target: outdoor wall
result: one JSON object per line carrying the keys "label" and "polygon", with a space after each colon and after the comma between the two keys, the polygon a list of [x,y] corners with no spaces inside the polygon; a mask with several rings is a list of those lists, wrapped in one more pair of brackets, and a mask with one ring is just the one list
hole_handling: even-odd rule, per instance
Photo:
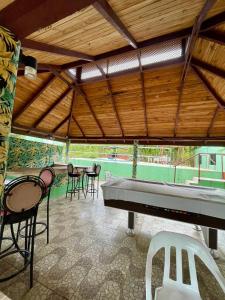
{"label": "outdoor wall", "polygon": [[15,91],[17,75],[17,71],[19,59],[20,49],[20,43],[13,34],[7,29],[1,26],[0,27],[0,201],[2,194],[4,185],[4,181],[6,173],[7,158],[8,148],[8,136],[11,130],[11,126],[12,114],[14,102]]}
{"label": "outdoor wall", "polygon": [[[225,147],[215,147],[209,146],[211,147],[207,147],[203,146],[205,147],[199,147],[195,150],[195,154],[200,154],[198,153],[207,154],[217,154],[216,157],[216,165],[210,164],[209,161],[209,155],[201,155],[201,168],[209,169],[218,171],[219,172],[225,171]],[[195,159],[195,166],[198,167],[198,155]],[[224,156],[220,155],[223,154],[224,154]]]}
{"label": "outdoor wall", "polygon": [[[88,166],[92,166],[94,162],[101,165],[102,169],[101,170],[100,179],[105,181],[105,172],[111,172],[112,176],[119,177],[132,177],[132,162],[128,162],[118,161],[107,159],[103,160],[99,159],[74,159],[69,161],[75,165]],[[137,170],[137,179],[152,180],[160,181],[173,182],[174,180],[174,167],[169,165],[152,164],[142,163],[138,163]],[[176,183],[185,183],[186,180],[192,180],[193,178],[198,176],[198,169],[189,167],[181,167],[177,167]],[[220,179],[222,173],[208,170],[210,171],[201,171],[201,177],[206,177]]]}
{"label": "outdoor wall", "polygon": [[63,146],[51,144],[18,138],[11,136],[9,139],[9,144],[8,163],[7,170],[11,170],[22,167],[31,167],[40,168],[45,166],[50,165],[57,161],[61,161],[62,158]]}

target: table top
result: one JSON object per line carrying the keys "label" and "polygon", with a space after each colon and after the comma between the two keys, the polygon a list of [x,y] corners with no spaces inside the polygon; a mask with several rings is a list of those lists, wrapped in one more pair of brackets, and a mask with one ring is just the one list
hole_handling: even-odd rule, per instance
{"label": "table top", "polygon": [[121,178],[107,182],[101,186],[103,191],[103,197],[105,201],[110,200],[114,200],[127,201],[141,204],[145,204],[159,207],[184,211],[207,215],[225,219],[225,190],[214,188],[209,188],[167,183],[160,182],[136,180],[132,179]]}

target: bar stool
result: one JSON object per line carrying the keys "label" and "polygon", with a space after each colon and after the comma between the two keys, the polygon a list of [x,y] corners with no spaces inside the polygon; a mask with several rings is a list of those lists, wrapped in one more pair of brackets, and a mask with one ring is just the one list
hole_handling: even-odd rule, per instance
{"label": "bar stool", "polygon": [[[101,165],[96,165],[94,170],[92,171],[94,172],[86,172],[87,180],[86,194],[89,193],[92,195],[93,199],[94,199],[95,192],[97,194],[97,198],[98,198],[99,186],[99,177],[101,169]],[[95,181],[97,178],[97,187],[95,187]]]}
{"label": "bar stool", "polygon": [[[51,188],[54,182],[55,178],[55,172],[53,168],[51,167],[45,167],[40,171],[39,176],[39,178],[41,178],[45,185],[44,197],[42,198],[47,198],[47,218],[46,222],[39,222],[41,221],[36,222],[36,225],[40,225],[44,227],[43,229],[37,232],[36,231],[36,236],[41,234],[45,232],[46,230],[47,236],[47,245],[49,242],[49,203],[51,191]],[[25,226],[20,229],[20,236],[24,238],[24,234]]]}
{"label": "bar stool", "polygon": [[78,196],[78,200],[80,197],[80,192],[82,189],[82,184],[81,180],[82,176],[82,172],[79,171],[78,168],[74,168],[72,164],[68,164],[67,169],[68,173],[68,177],[66,194],[66,198],[67,198],[67,194],[70,194],[71,198],[70,198],[72,202],[72,196],[76,194],[77,192]]}
{"label": "bar stool", "polygon": [[[8,280],[23,272],[30,264],[30,289],[33,285],[33,266],[34,246],[36,226],[36,220],[39,204],[42,200],[45,192],[45,184],[38,176],[23,176],[10,182],[5,188],[3,199],[3,208],[1,212],[0,243],[0,260],[11,255],[20,254],[24,262],[23,267],[12,274],[5,277],[0,277],[0,282]],[[2,250],[2,243],[4,240],[3,234],[6,225],[9,224],[14,248],[9,251]],[[24,248],[21,248],[18,243],[20,226],[21,222],[25,222],[25,229]],[[14,228],[14,224],[18,224],[17,232],[15,235]]]}

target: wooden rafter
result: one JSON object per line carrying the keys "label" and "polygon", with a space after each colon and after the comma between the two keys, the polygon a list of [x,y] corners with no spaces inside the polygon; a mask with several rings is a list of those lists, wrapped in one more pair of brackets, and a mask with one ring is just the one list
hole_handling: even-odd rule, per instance
{"label": "wooden rafter", "polygon": [[73,93],[71,101],[70,112],[70,116],[68,125],[67,136],[68,137],[70,136],[71,126],[73,114],[73,109],[76,98],[76,90],[73,90]]}
{"label": "wooden rafter", "polygon": [[131,34],[129,32],[125,26],[121,21],[113,10],[112,8],[106,0],[97,0],[97,1],[93,3],[93,5],[98,12],[118,31],[127,41],[133,48],[138,48],[137,44],[135,40]]}
{"label": "wooden rafter", "polygon": [[218,104],[213,114],[213,116],[210,122],[209,126],[207,130],[207,137],[210,137],[210,134],[214,124],[217,114],[219,110],[219,107]]}
{"label": "wooden rafter", "polygon": [[208,63],[207,63],[195,58],[191,58],[193,59],[191,61],[192,65],[199,67],[224,79],[225,79],[225,70],[219,68],[215,66]]}
{"label": "wooden rafter", "polygon": [[216,102],[219,107],[225,110],[225,102],[217,92],[214,87],[213,87],[209,81],[202,73],[197,67],[193,66],[192,67],[193,69],[197,75],[198,76],[205,87],[213,97],[214,98]]}
{"label": "wooden rafter", "polygon": [[68,115],[51,131],[54,133],[59,129],[69,120],[70,116],[70,114]]}
{"label": "wooden rafter", "polygon": [[[79,83],[79,77],[77,82],[77,77],[74,82],[73,88],[82,96],[86,103],[92,115],[103,137],[105,136],[105,134],[101,125],[93,109],[87,96],[82,87],[78,85]],[[74,78],[72,78],[70,73],[68,71],[67,74],[70,78],[74,80]],[[80,72],[80,77],[81,75],[82,69]]]}
{"label": "wooden rafter", "polygon": [[[137,43],[138,49],[141,49],[152,45],[156,45],[163,42],[174,40],[184,39],[190,36],[192,32],[193,27],[188,27],[188,28],[177,31],[160,36],[156,37],[140,42]],[[223,12],[204,21],[203,22],[201,26],[200,32],[206,31],[220,24],[225,22],[225,12]],[[133,47],[129,46],[127,46],[114,50],[95,56],[95,61],[98,63],[99,60],[105,59],[109,59],[114,56],[117,55],[126,53],[133,50]],[[64,69],[74,68],[86,64],[86,60],[78,60],[78,61],[67,63],[61,66]]]}
{"label": "wooden rafter", "polygon": [[39,42],[27,39],[23,39],[25,40],[22,40],[22,47],[35,50],[47,52],[66,56],[79,58],[88,61],[93,61],[94,59],[94,57],[77,51],[67,49],[52,45]]}
{"label": "wooden rafter", "polygon": [[208,12],[215,3],[217,1],[213,0],[206,0],[204,5],[194,24],[187,48],[185,56],[185,61],[181,76],[180,87],[179,89],[178,102],[175,118],[174,133],[174,137],[176,137],[177,129],[179,120],[179,116],[181,104],[182,97],[186,78],[190,64],[192,56],[192,54],[196,41],[200,31],[201,26]]}
{"label": "wooden rafter", "polygon": [[37,119],[39,120],[36,120],[33,126],[35,128],[41,123],[54,108],[61,103],[62,100],[68,95],[71,90],[71,89],[72,88],[68,87],[51,106]]}
{"label": "wooden rafter", "polygon": [[73,1],[57,0],[57,5],[55,0],[18,0],[13,2],[0,11],[0,15],[1,25],[7,27],[19,37],[19,39],[22,39],[36,31],[51,25],[56,22],[90,5],[95,1],[91,0],[79,0]]}
{"label": "wooden rafter", "polygon": [[144,114],[145,126],[146,130],[146,134],[148,137],[149,133],[148,126],[147,107],[146,99],[145,88],[145,84],[144,79],[143,68],[141,62],[141,53],[142,52],[138,51],[137,54],[139,64],[140,74],[141,85],[142,93],[142,99]]}
{"label": "wooden rafter", "polygon": [[79,129],[83,137],[85,137],[84,131],[82,129],[79,123],[75,117],[73,116],[72,115],[73,120]]}
{"label": "wooden rafter", "polygon": [[219,44],[223,46],[225,45],[225,35],[220,33],[221,32],[210,30],[209,31],[203,32],[200,34],[200,37],[209,41],[211,41],[215,43]]}
{"label": "wooden rafter", "polygon": [[16,121],[34,102],[52,83],[55,80],[56,76],[52,74],[39,90],[38,90],[32,98],[25,103],[13,117],[13,120]]}
{"label": "wooden rafter", "polygon": [[[115,114],[117,122],[119,126],[122,136],[124,136],[124,132],[119,115],[115,101],[112,90],[111,82],[110,81],[107,74],[108,74],[108,70],[107,73],[105,73],[102,67],[98,65],[96,65],[99,70],[105,79],[106,81],[107,86],[111,99],[113,110]],[[108,61],[107,63],[107,71],[108,69]]]}
{"label": "wooden rafter", "polygon": [[60,72],[56,70],[52,70],[52,73],[56,76],[62,81],[67,84],[67,86],[73,89],[74,87],[74,85],[67,80],[63,75],[62,72]]}

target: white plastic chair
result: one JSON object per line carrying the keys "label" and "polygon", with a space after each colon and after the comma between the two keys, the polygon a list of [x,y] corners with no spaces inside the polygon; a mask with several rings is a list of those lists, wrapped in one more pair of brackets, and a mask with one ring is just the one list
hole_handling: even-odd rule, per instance
{"label": "white plastic chair", "polygon": [[[207,247],[195,239],[183,234],[162,231],[155,235],[151,241],[150,244],[147,256],[146,269],[146,300],[152,300],[152,287],[151,283],[152,267],[152,261],[154,256],[161,248],[165,248],[164,272],[163,279],[163,286],[155,289],[155,295],[154,299],[161,300],[197,300],[202,299],[199,292],[195,261],[195,255],[199,257],[211,272],[221,287],[225,294],[225,280],[218,268]],[[186,250],[188,255],[188,259],[190,279],[191,284],[187,284],[183,283],[182,250]],[[176,251],[176,280],[170,279],[170,251],[171,247],[175,247]]]}

